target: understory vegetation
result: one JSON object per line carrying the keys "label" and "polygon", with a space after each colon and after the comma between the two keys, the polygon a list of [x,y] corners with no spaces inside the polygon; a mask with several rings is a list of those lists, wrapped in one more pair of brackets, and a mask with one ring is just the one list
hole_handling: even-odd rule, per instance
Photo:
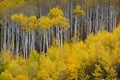
{"label": "understory vegetation", "polygon": [[120,78],[120,33],[120,26],[118,26],[117,29],[116,29],[111,33],[108,32],[103,29],[96,34],[97,35],[91,34],[89,35],[85,41],[75,42],[69,43],[71,42],[64,42],[64,44],[59,50],[55,43],[48,49],[47,53],[38,54],[36,50],[31,51],[31,54],[30,54],[28,59],[25,59],[20,55],[17,59],[16,56],[12,56],[9,52],[6,51],[5,53],[0,55],[0,80],[119,80]]}

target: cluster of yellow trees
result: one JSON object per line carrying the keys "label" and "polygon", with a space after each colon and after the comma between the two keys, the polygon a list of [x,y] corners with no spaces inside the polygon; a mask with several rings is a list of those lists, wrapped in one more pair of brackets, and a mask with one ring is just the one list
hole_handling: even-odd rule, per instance
{"label": "cluster of yellow trees", "polygon": [[[86,39],[87,36],[92,32],[96,34],[102,27],[100,26],[104,26],[105,30],[108,30],[109,32],[113,32],[111,31],[116,28],[116,25],[119,21],[119,11],[120,13],[119,6],[120,0],[0,0],[0,51],[2,54],[6,50],[8,50],[13,56],[16,53],[17,58],[20,52],[24,55],[24,58],[28,58],[27,57],[31,51],[32,50],[36,50],[40,52],[46,52],[49,47],[51,47],[51,44],[56,38],[58,47],[61,47],[66,40],[70,40],[74,38],[74,41],[78,41]],[[55,7],[58,6],[60,7]]]}
{"label": "cluster of yellow trees", "polygon": [[120,66],[120,27],[119,25],[117,29],[116,29],[111,33],[108,32],[104,30],[99,31],[98,34],[94,35],[94,34],[89,35],[87,39],[84,42],[82,41],[75,43],[76,42],[68,43],[70,42],[65,42],[63,46],[59,49],[53,44],[54,45],[50,48],[48,50],[46,54],[39,54],[35,51],[33,50],[29,56],[28,60],[21,57],[23,56],[19,56],[17,59],[15,56],[11,56],[11,54],[7,52],[3,55],[1,53],[0,58],[0,80],[119,80],[120,78],[120,70],[119,72]]}
{"label": "cluster of yellow trees", "polygon": [[48,16],[42,16],[38,19],[37,20],[36,16],[32,16],[28,17],[23,14],[15,14],[10,18],[13,20],[17,21],[20,25],[22,28],[21,29],[26,31],[29,32],[34,29],[39,29],[39,27],[42,27],[44,29],[48,29],[53,26],[65,27],[69,27],[69,23],[67,19],[64,17],[63,12],[59,7],[57,7],[52,9],[51,9],[49,13],[48,12]]}
{"label": "cluster of yellow trees", "polygon": [[[62,32],[62,29],[66,28],[64,27],[70,27],[69,23],[67,18],[64,17],[63,12],[59,7],[54,7],[56,8],[51,9],[48,14],[47,16],[41,16],[41,17],[37,19],[37,17],[35,16],[28,16],[30,17],[23,15],[25,14],[13,14],[15,15],[11,16],[11,19],[15,21],[19,24],[21,29],[23,32],[23,36],[24,36],[22,41],[24,41],[26,42],[23,42],[24,48],[23,53],[25,58],[26,57],[27,59],[28,54],[30,51],[35,49],[35,33],[37,32],[42,33],[43,31],[43,35],[41,37],[43,36],[44,40],[43,38],[43,47],[39,47],[42,48],[43,48],[43,53],[46,49],[44,48],[47,48],[48,49],[50,41],[51,40],[47,37],[51,34],[49,33],[48,35],[48,32],[50,32],[50,29],[55,26],[58,30],[57,33],[56,31],[58,42],[59,40],[58,44],[60,44],[60,35],[59,28],[62,28],[61,30],[61,31]],[[63,38],[61,37],[62,42],[61,45],[63,42],[62,38],[63,40]],[[42,46],[42,43],[40,43],[40,46]],[[16,49],[17,53],[15,54],[18,54],[18,49],[17,51]],[[61,34],[62,37],[62,33],[61,33]],[[17,47],[15,48],[17,49]]]}
{"label": "cluster of yellow trees", "polygon": [[[19,30],[19,28],[16,32],[20,32],[21,30],[22,32],[22,39],[24,40],[21,40],[22,42],[22,46],[20,47],[23,47],[23,50],[22,51],[25,58],[27,58],[28,54],[31,50],[35,50],[36,48],[35,49],[36,36],[35,38],[37,31],[39,35],[38,37],[42,40],[39,40],[39,46],[40,52],[44,52],[49,48],[51,44],[54,39],[57,39],[57,43],[58,47],[61,47],[65,39],[66,29],[67,31],[69,27],[70,29],[70,25],[68,19],[65,17],[63,12],[61,8],[60,7],[56,7],[52,9],[48,12],[47,16],[42,16],[39,18],[33,15],[29,16],[27,16],[21,13],[22,14],[15,14],[11,16],[11,18],[14,22],[15,23],[19,25],[20,31]],[[81,10],[83,9],[79,6],[76,6],[76,8],[73,12],[76,17],[80,16],[84,16],[85,14],[84,10]],[[15,50],[18,57],[19,48],[19,45],[20,45],[19,42],[19,36],[20,34],[18,33],[17,37],[16,38],[16,46]],[[4,45],[5,51],[6,49]],[[13,48],[12,50],[14,50]],[[77,28],[76,29],[77,31]],[[76,32],[75,33],[76,35]]]}

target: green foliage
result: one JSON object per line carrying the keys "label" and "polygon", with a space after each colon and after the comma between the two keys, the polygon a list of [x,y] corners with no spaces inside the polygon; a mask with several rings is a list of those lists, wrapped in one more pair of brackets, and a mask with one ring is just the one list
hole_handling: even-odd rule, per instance
{"label": "green foliage", "polygon": [[27,77],[27,71],[23,71],[27,69],[26,63],[27,62],[21,59],[19,60],[21,61],[17,60],[12,60],[8,65],[6,69],[14,76],[12,77],[16,77],[18,75],[26,75]]}
{"label": "green foliage", "polygon": [[11,54],[6,51],[4,54],[5,55],[0,55],[0,73],[4,72],[8,65],[12,59],[12,55],[9,55]]}
{"label": "green foliage", "polygon": [[39,61],[39,55],[34,49],[33,52],[32,50],[28,59],[28,61],[32,62],[37,61]]}
{"label": "green foliage", "polygon": [[55,55],[54,54],[50,54],[52,55],[49,55],[51,61],[55,61],[56,59]]}
{"label": "green foliage", "polygon": [[31,52],[27,61],[27,66],[28,64],[27,68],[28,74],[30,76],[28,76],[31,80],[36,77],[37,77],[37,73],[39,69],[39,54],[34,50],[32,51]]}

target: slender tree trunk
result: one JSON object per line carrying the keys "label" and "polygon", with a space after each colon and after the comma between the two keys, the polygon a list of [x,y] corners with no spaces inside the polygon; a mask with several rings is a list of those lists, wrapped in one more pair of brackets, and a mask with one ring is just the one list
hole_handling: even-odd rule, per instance
{"label": "slender tree trunk", "polygon": [[43,53],[45,53],[45,32],[44,30],[43,42]]}
{"label": "slender tree trunk", "polygon": [[49,46],[48,39],[47,30],[45,30],[45,34],[46,42],[46,50],[47,50]]}
{"label": "slender tree trunk", "polygon": [[74,25],[74,30],[75,42],[77,39],[77,24],[78,26],[77,20],[77,16],[75,16],[75,25],[74,23],[75,27]]}
{"label": "slender tree trunk", "polygon": [[12,51],[11,49],[12,55],[13,57],[14,49],[14,25],[13,27],[14,23],[13,21],[12,24],[12,36],[11,47]]}
{"label": "slender tree trunk", "polygon": [[31,34],[32,33],[28,32],[28,53],[32,52],[31,51],[31,42],[32,44],[31,39]]}
{"label": "slender tree trunk", "polygon": [[28,32],[26,32],[25,35],[25,49],[26,49],[25,53],[25,57],[27,60],[28,52]]}
{"label": "slender tree trunk", "polygon": [[56,30],[57,36],[57,43],[59,49],[60,47],[60,38],[59,31],[59,27],[56,27],[57,31]]}
{"label": "slender tree trunk", "polygon": [[23,49],[23,56],[25,59],[25,53],[26,55],[25,49],[26,51],[25,46],[25,31],[23,31],[23,37],[22,35],[23,39],[22,43]]}
{"label": "slender tree trunk", "polygon": [[99,18],[99,3],[97,1],[98,6],[97,4],[96,13],[96,18],[95,21],[96,21],[95,25],[96,23],[95,28],[95,34],[96,34],[98,30],[98,26],[99,22],[98,24],[99,20],[98,22]]}
{"label": "slender tree trunk", "polygon": [[7,26],[5,22],[3,28],[4,26],[4,41],[3,39],[4,43],[3,41],[4,45],[3,43],[4,51],[5,53],[6,48],[6,26]]}
{"label": "slender tree trunk", "polygon": [[63,37],[62,28],[60,32],[61,36],[61,41],[60,39],[61,43],[61,47],[62,47],[63,41]]}
{"label": "slender tree trunk", "polygon": [[19,48],[19,26],[16,26],[16,51],[17,59],[19,55],[18,56]]}

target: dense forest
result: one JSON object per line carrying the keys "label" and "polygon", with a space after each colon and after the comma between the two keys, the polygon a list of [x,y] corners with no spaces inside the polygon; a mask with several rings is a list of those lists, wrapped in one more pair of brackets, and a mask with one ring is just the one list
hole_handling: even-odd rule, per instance
{"label": "dense forest", "polygon": [[120,56],[120,36],[119,38],[120,32],[120,0],[0,0],[0,80],[120,80],[120,62],[119,58]]}

